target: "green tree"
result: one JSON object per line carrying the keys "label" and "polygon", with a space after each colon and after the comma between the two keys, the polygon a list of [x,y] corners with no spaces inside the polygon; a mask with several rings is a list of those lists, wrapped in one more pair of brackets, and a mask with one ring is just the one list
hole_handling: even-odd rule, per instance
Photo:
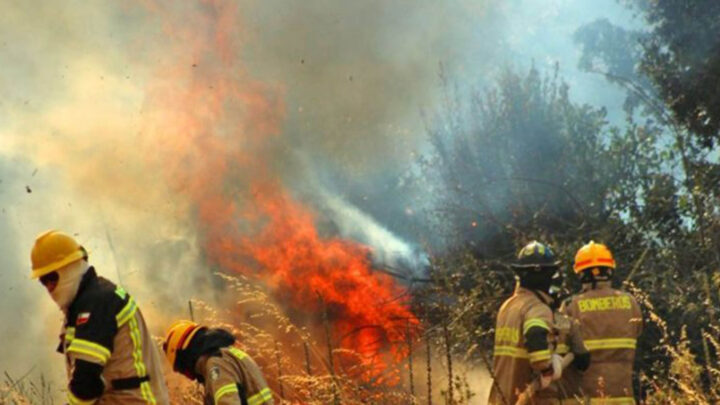
{"label": "green tree", "polygon": [[[666,323],[649,322],[640,344],[637,368],[645,375],[671,384],[675,375],[669,366],[675,362],[677,350],[670,350],[683,326],[687,331],[682,352],[693,353],[701,365],[708,366],[715,361],[702,332],[716,326],[719,230],[718,168],[696,137],[673,118],[644,86],[635,84],[641,73],[626,81],[619,74],[606,76],[627,88],[630,96],[637,96],[622,130],[606,122],[604,109],[571,102],[568,87],[556,75],[544,77],[534,68],[526,76],[507,69],[490,91],[474,91],[467,98],[449,90],[445,107],[428,125],[432,150],[420,159],[421,179],[434,198],[434,209],[428,213],[435,222],[434,231],[444,236],[445,248],[435,252],[432,269],[433,283],[416,294],[419,310],[424,312],[431,328],[449,324],[455,353],[479,360],[481,353],[490,354],[493,322],[498,306],[513,288],[512,274],[506,267],[519,247],[534,238],[551,243],[564,261],[569,291],[578,288],[569,270],[575,250],[590,239],[609,244],[619,264],[615,282],[638,286],[638,294],[650,296],[646,307]],[[603,62],[600,66],[617,70],[623,65]],[[646,385],[649,391],[658,392],[651,383]]]}
{"label": "green tree", "polygon": [[690,131],[701,138],[703,147],[711,147],[720,137],[720,2],[713,0],[644,0],[640,1],[626,1],[628,6],[638,11],[645,19],[650,30],[640,41],[643,50],[641,59],[640,70],[653,82],[663,101],[672,111],[677,121]]}
{"label": "green tree", "polygon": [[[556,75],[544,76],[534,68],[524,75],[509,69],[503,72],[494,87],[486,91],[475,91],[465,98],[449,90],[444,109],[429,124],[431,151],[420,159],[422,182],[434,198],[433,209],[429,213],[435,224],[434,231],[444,235],[445,247],[433,256],[432,284],[416,293],[417,305],[433,328],[447,323],[453,334],[453,347],[456,353],[477,360],[491,353],[494,318],[499,305],[511,292],[514,286],[512,272],[505,266],[512,261],[518,248],[534,238],[551,243],[563,260],[569,290],[578,287],[570,270],[574,252],[591,238],[611,245],[621,265],[617,281],[624,280],[642,255],[649,233],[677,232],[683,225],[680,214],[667,215],[679,205],[675,196],[676,184],[672,176],[663,175],[664,160],[657,147],[660,132],[629,122],[625,131],[608,125],[604,109],[575,103],[569,98],[569,87]],[[662,211],[661,220],[654,220],[655,211]]]}

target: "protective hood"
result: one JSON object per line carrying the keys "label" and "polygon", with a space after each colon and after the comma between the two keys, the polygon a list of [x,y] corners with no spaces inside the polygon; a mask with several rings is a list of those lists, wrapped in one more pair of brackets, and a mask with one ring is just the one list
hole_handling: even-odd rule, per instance
{"label": "protective hood", "polygon": [[67,312],[68,308],[76,296],[78,292],[83,276],[90,266],[85,260],[78,260],[63,267],[57,270],[59,277],[58,283],[54,290],[50,294],[52,298],[63,312]]}
{"label": "protective hood", "polygon": [[235,337],[226,330],[218,328],[204,328],[197,332],[186,349],[178,351],[177,358],[178,369],[184,374],[190,378],[194,378],[203,383],[205,377],[195,372],[196,364],[200,356],[216,354],[220,348],[230,346],[235,342]]}

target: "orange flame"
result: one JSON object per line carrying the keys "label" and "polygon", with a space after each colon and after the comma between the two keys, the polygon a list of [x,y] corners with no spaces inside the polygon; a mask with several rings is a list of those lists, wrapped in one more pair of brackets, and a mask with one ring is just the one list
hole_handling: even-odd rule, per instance
{"label": "orange flame", "polygon": [[173,41],[164,48],[169,56],[148,89],[147,128],[160,139],[153,155],[178,192],[188,196],[200,228],[205,252],[209,260],[225,270],[254,276],[268,286],[282,302],[310,313],[320,310],[318,295],[322,297],[332,317],[333,327],[342,347],[357,351],[380,372],[386,366],[377,356],[388,345],[397,358],[404,356],[403,345],[394,344],[405,340],[406,325],[416,326],[418,321],[402,298],[406,291],[386,275],[373,271],[369,258],[369,248],[354,242],[333,237],[324,238],[316,230],[314,213],[293,198],[283,186],[280,178],[267,163],[272,144],[280,137],[284,111],[278,90],[248,78],[238,57],[239,35],[234,30],[238,25],[233,2],[221,0],[207,0],[189,16],[171,19],[172,12],[160,2],[148,3],[149,8],[163,15],[166,35]]}

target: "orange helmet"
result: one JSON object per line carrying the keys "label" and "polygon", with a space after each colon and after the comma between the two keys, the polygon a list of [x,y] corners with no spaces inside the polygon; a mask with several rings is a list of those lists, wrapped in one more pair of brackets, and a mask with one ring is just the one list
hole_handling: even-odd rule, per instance
{"label": "orange helmet", "polygon": [[604,244],[596,243],[591,241],[579,249],[576,254],[574,265],[574,272],[578,274],[585,270],[590,268],[603,267],[615,269],[616,268],[616,264],[611,252]]}
{"label": "orange helmet", "polygon": [[175,362],[177,357],[177,351],[186,349],[190,343],[194,335],[203,328],[203,327],[192,321],[186,320],[177,320],[167,330],[165,339],[163,345],[163,350],[165,353],[168,360],[175,371],[177,371]]}
{"label": "orange helmet", "polygon": [[31,255],[32,269],[31,278],[36,279],[59,269],[71,263],[86,257],[87,253],[77,241],[67,234],[54,230],[50,230],[38,236],[32,249]]}

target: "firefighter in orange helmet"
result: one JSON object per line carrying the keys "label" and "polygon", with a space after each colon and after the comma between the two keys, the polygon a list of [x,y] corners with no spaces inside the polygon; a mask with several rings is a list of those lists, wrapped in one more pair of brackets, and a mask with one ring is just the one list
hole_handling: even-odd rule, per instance
{"label": "firefighter in orange helmet", "polygon": [[168,404],[169,400],[158,349],[152,340],[140,310],[133,299],[124,289],[97,275],[95,269],[88,264],[88,253],[70,236],[58,231],[49,231],[40,235],[36,240],[31,252],[32,270],[31,278],[39,280],[65,315],[65,319],[58,351],[65,354],[69,381],[67,400],[70,405],[99,403],[106,404]]}
{"label": "firefighter in orange helmet", "polygon": [[[513,295],[502,304],[497,317],[493,358],[493,384],[488,402],[492,405],[502,404],[506,405],[515,404],[520,396],[535,378],[540,378],[540,390],[533,395],[532,400],[534,404],[544,404],[557,403],[559,395],[553,383],[562,376],[562,358],[556,353],[556,349],[560,344],[565,345],[567,341],[559,342],[559,333],[552,308],[554,299],[549,294],[554,278],[558,277],[559,262],[549,247],[534,240],[519,251],[516,263],[512,265],[515,273],[517,284]],[[588,360],[581,355],[579,361]]]}
{"label": "firefighter in orange helmet", "polygon": [[590,399],[590,403],[635,404],[632,382],[633,365],[637,339],[642,330],[642,314],[639,306],[634,297],[628,293],[612,288],[611,283],[616,264],[611,252],[605,245],[591,241],[579,249],[575,256],[574,271],[580,278],[582,285],[582,291],[564,302],[560,310],[579,322],[587,348],[591,351],[593,361],[585,372],[572,371],[565,374],[563,379],[568,381],[568,385],[578,386],[580,396]]}
{"label": "firefighter in orange helmet", "polygon": [[167,331],[163,345],[163,349],[174,371],[181,373],[191,380],[197,380],[205,386],[204,404],[209,405],[249,405],[274,404],[273,395],[264,378],[260,369],[250,356],[235,346],[235,337],[224,329],[208,328],[191,321],[181,320],[172,324]]}

